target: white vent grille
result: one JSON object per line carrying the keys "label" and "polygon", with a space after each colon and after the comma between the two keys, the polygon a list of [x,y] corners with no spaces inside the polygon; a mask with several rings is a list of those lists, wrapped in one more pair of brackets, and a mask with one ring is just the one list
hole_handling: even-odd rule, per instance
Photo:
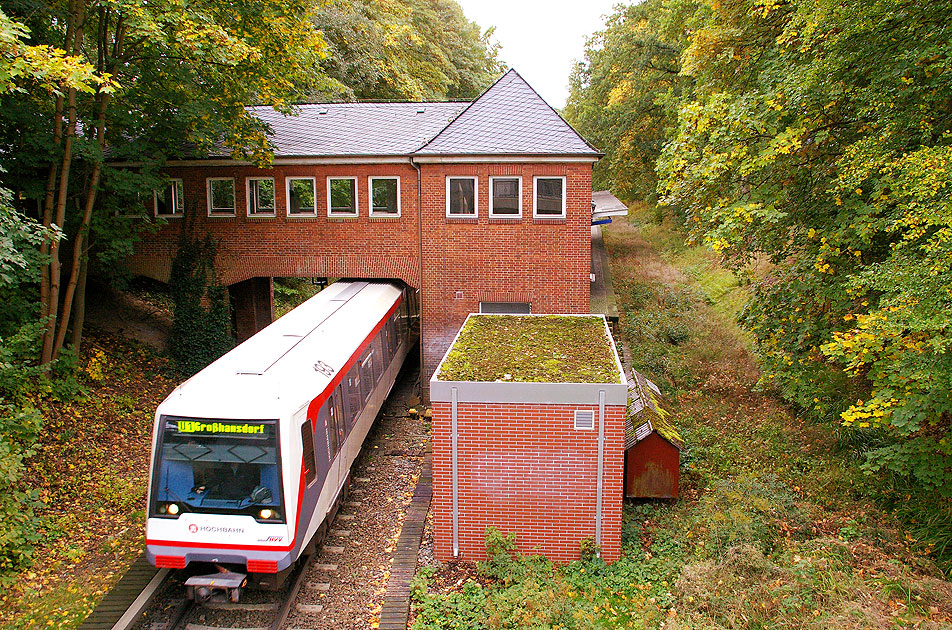
{"label": "white vent grille", "polygon": [[588,410],[575,410],[575,429],[582,429],[589,430],[594,429],[594,411]]}

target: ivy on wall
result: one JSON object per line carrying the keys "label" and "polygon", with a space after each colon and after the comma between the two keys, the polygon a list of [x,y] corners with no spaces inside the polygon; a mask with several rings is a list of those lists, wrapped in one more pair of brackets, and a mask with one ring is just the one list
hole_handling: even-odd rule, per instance
{"label": "ivy on wall", "polygon": [[234,341],[231,330],[231,309],[226,288],[218,283],[214,272],[215,242],[209,235],[200,240],[184,238],[172,263],[170,285],[173,304],[173,324],[169,342],[169,352],[179,371],[189,376],[193,375],[233,347]]}

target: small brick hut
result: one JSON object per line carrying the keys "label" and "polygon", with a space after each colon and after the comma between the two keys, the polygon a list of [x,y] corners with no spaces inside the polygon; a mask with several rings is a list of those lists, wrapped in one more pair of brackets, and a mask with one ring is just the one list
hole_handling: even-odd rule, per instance
{"label": "small brick hut", "polygon": [[629,383],[629,402],[625,432],[625,473],[624,492],[626,498],[677,498],[679,485],[679,460],[683,442],[675,427],[669,420],[669,412],[663,408],[660,391],[654,383],[635,371]]}
{"label": "small brick hut", "polygon": [[579,560],[581,543],[588,538],[600,546],[602,558],[610,562],[620,557],[625,420],[628,392],[619,358],[603,315],[475,315],[469,316],[430,381],[433,418],[433,470],[435,554],[440,561],[485,559],[485,535],[488,527],[515,534],[517,547],[522,553],[539,553],[556,562]]}

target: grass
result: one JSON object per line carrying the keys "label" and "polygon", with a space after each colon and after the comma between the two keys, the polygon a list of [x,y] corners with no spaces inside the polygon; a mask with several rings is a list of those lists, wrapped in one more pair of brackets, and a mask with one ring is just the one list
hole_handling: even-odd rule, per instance
{"label": "grass", "polygon": [[612,346],[607,336],[604,320],[600,318],[555,315],[547,316],[481,315],[469,318],[442,365],[438,379],[450,381],[491,381],[593,383],[618,383],[620,378]]}
{"label": "grass", "polygon": [[621,315],[621,327],[636,368],[662,387],[686,444],[681,461],[681,497],[678,501],[627,503],[624,510],[621,560],[609,565],[590,559],[555,568],[543,560],[507,555],[497,561],[511,566],[444,565],[428,569],[417,582],[414,628],[738,628],[935,628],[952,626],[952,586],[918,542],[915,529],[907,530],[876,503],[882,480],[861,473],[858,459],[842,448],[843,437],[835,430],[806,422],[761,385],[750,342],[735,323],[747,283],[720,268],[712,252],[687,245],[670,225],[653,222],[650,209],[639,205],[628,220],[616,221],[605,233]]}
{"label": "grass", "polygon": [[123,341],[92,330],[84,343],[82,378],[87,395],[68,403],[43,398],[36,401],[45,419],[35,455],[29,460],[30,489],[36,492],[44,505],[40,512],[42,540],[34,555],[34,566],[14,576],[4,576],[8,583],[0,592],[0,628],[76,628],[143,549],[145,495],[154,408],[172,388],[167,362],[146,346]]}

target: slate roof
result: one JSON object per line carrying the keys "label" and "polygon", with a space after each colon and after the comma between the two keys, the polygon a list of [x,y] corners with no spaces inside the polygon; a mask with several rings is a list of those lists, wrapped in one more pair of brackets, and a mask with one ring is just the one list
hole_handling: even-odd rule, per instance
{"label": "slate roof", "polygon": [[510,69],[432,140],[416,153],[423,155],[524,154],[561,154],[601,156],[599,152],[589,144],[550,106],[536,93],[514,69]]}
{"label": "slate roof", "polygon": [[464,102],[428,102],[424,103],[342,103],[298,106],[298,115],[286,116],[267,106],[250,108],[255,115],[270,126],[273,133],[271,137],[276,157],[386,155],[409,155],[436,135],[469,104]]}
{"label": "slate roof", "polygon": [[680,450],[684,448],[684,441],[670,420],[670,412],[663,408],[660,389],[652,382],[636,371],[632,370],[633,378],[628,380],[629,398],[629,403],[626,416],[625,435],[625,450],[629,449],[648,436],[655,431],[663,438]]}
{"label": "slate roof", "polygon": [[286,116],[267,106],[251,107],[250,111],[270,127],[275,157],[484,155],[490,154],[543,155],[581,155],[599,157],[600,153],[590,145],[535,92],[515,70],[510,69],[473,102],[365,103],[310,104],[298,106],[296,115]]}

